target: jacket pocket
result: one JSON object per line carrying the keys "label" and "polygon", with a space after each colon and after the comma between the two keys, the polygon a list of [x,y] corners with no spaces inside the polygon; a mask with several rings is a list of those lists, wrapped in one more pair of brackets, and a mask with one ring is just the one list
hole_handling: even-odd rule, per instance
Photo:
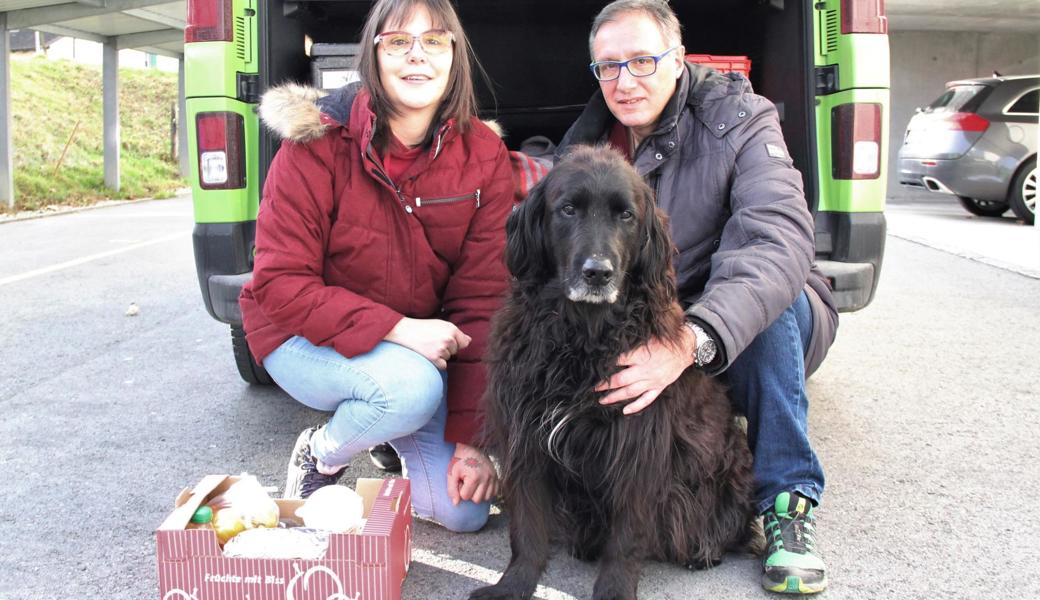
{"label": "jacket pocket", "polygon": [[414,214],[422,225],[430,248],[439,256],[450,264],[457,260],[472,220],[478,209],[480,201],[480,189],[471,192],[458,194],[418,197],[414,199],[415,210]]}
{"label": "jacket pocket", "polygon": [[475,192],[447,197],[439,197],[427,198],[415,197],[415,203],[417,208],[425,207],[429,208],[438,206],[470,201],[474,203],[474,208],[480,208],[480,198],[481,190],[478,188]]}

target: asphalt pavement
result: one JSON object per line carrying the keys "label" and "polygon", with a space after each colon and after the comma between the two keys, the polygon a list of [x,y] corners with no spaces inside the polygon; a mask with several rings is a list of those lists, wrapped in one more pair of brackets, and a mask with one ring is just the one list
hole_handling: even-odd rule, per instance
{"label": "asphalt pavement", "polygon": [[[281,488],[289,452],[299,430],[323,421],[323,415],[297,404],[275,388],[246,386],[235,371],[227,327],[210,319],[201,303],[191,250],[192,204],[185,195],[171,200],[139,202],[0,225],[0,479],[4,487],[0,512],[0,599],[90,598],[119,600],[157,597],[154,531],[172,507],[177,492],[209,473],[254,473],[263,483]],[[820,545],[830,568],[831,586],[825,598],[1034,598],[1039,550],[1034,505],[1039,496],[1040,349],[1040,232],[1009,219],[979,220],[932,197],[893,201],[888,209],[890,231],[881,282],[873,303],[861,312],[843,315],[836,345],[809,385],[811,435],[827,473],[827,489],[819,513]],[[478,535],[454,535],[422,522],[415,527],[413,563],[402,593],[405,599],[464,598],[469,590],[497,579],[509,556],[505,516],[497,513]],[[642,599],[768,598],[758,585],[758,564],[753,557],[731,556],[720,567],[699,573],[655,562],[647,565],[639,588]],[[543,579],[539,599],[589,598],[596,567],[557,554]],[[379,475],[361,455],[351,465],[349,477]]]}

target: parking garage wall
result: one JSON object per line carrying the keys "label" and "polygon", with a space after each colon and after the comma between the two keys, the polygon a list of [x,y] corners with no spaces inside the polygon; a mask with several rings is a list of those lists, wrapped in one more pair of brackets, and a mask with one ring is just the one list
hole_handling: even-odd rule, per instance
{"label": "parking garage wall", "polygon": [[1034,34],[924,31],[901,31],[890,33],[891,75],[891,143],[889,149],[889,197],[910,193],[902,189],[898,182],[898,167],[896,158],[906,127],[916,108],[928,104],[940,95],[947,81],[963,78],[989,76],[997,71],[1005,75],[1024,75],[1040,73],[1040,37]]}

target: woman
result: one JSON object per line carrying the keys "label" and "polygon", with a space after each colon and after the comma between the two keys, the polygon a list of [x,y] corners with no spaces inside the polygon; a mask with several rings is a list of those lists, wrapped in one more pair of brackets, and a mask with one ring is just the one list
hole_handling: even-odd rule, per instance
{"label": "woman", "polygon": [[475,444],[485,380],[481,358],[491,316],[506,291],[508,276],[503,263],[504,225],[514,201],[508,153],[499,138],[477,119],[467,40],[449,0],[381,0],[372,8],[363,31],[360,64],[361,83],[316,101],[313,89],[285,88],[266,94],[260,111],[266,125],[287,137],[270,168],[258,217],[253,279],[240,298],[249,347],[275,381],[296,400],[314,409],[334,412],[327,424],[301,432],[290,461],[286,497],[306,497],[319,487],[336,483],[354,454],[388,439],[401,456],[412,486],[414,512],[454,531],[476,531],[484,525],[499,483],[489,459]]}

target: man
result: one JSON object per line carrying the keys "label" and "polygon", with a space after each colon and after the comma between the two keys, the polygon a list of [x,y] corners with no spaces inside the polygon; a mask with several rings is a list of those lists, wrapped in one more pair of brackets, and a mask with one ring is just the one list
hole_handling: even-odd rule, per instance
{"label": "man", "polygon": [[802,189],[801,177],[788,155],[774,104],[753,93],[747,79],[685,63],[678,19],[664,0],[618,0],[605,7],[594,20],[590,37],[591,67],[600,87],[557,149],[557,160],[573,144],[607,142],[624,152],[656,193],[658,205],[670,215],[672,234],[678,250],[676,265],[680,295],[687,317],[686,348],[677,348],[655,341],[620,358],[621,371],[602,384],[604,403],[629,402],[623,412],[633,415],[646,407],[691,364],[727,381],[733,403],[748,418],[748,441],[755,458],[756,504],[764,519],[768,547],[763,559],[763,587],[776,592],[819,593],[827,586],[826,567],[816,551],[814,509],[823,493],[824,474],[807,437],[806,376],[820,364],[836,333],[837,316],[827,283],[814,266],[814,226]]}

